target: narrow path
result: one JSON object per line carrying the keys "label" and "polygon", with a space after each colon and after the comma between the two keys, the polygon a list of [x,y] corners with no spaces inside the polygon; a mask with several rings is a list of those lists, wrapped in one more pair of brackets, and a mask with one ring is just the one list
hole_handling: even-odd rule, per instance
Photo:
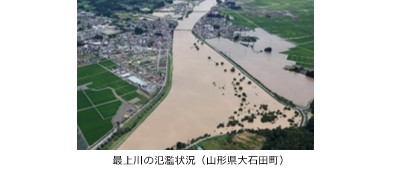
{"label": "narrow path", "polygon": [[228,10],[230,10],[238,15],[250,23],[254,25],[259,28],[264,29],[262,28],[261,27],[257,25],[253,22],[249,20],[235,11],[231,9]]}
{"label": "narrow path", "polygon": [[219,134],[217,135],[209,136],[209,137],[201,139],[202,140],[199,140],[188,146],[183,150],[185,150],[203,141],[211,138],[220,136],[225,135],[227,134]]}
{"label": "narrow path", "polygon": [[102,72],[95,74],[91,75],[82,77],[77,79],[78,80],[80,80],[91,77],[101,74],[108,72],[109,71],[104,71],[106,72]]}
{"label": "narrow path", "polygon": [[105,120],[105,119],[102,115],[98,110],[91,100],[87,95],[84,90],[83,92],[84,94],[90,102],[95,110],[96,110],[103,120]]}
{"label": "narrow path", "polygon": [[[119,100],[113,100],[99,104],[95,105],[95,107],[101,106],[107,104],[112,103],[117,101]],[[92,108],[94,107],[87,107],[85,108],[83,108],[76,111],[78,112]]]}

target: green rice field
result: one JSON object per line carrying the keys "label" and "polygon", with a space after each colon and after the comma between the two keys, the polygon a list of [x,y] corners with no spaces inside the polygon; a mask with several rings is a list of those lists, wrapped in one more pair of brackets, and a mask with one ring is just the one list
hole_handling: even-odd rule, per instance
{"label": "green rice field", "polygon": [[110,119],[106,120],[103,120],[95,109],[96,108],[92,108],[78,112],[77,113],[77,119],[78,125],[80,128],[85,138],[89,145],[91,145],[113,128],[112,124]]}
{"label": "green rice field", "polygon": [[88,89],[80,91],[77,91],[77,120],[78,126],[83,134],[76,137],[80,144],[76,144],[78,148],[82,149],[83,144],[82,143],[83,139],[78,139],[82,135],[88,143],[88,145],[91,145],[111,130],[114,129],[111,120],[119,108],[123,103],[113,94],[112,89],[116,90],[116,94],[122,97],[126,102],[135,98],[140,98],[142,103],[149,100],[145,97],[137,93],[138,88],[128,83],[104,68],[102,66],[107,68],[112,67],[116,64],[106,59],[102,59],[100,63],[77,68],[77,86],[89,83],[92,84],[87,85]]}
{"label": "green rice field", "polygon": [[[298,65],[309,68],[314,68],[314,1],[288,0],[254,0],[252,1],[246,1],[240,6],[248,8],[248,10],[233,10],[228,8],[226,9],[220,10],[220,13],[229,15],[235,18],[231,22],[235,25],[245,26],[251,28],[255,28],[260,27],[272,34],[277,35],[288,41],[296,44],[296,47],[282,53],[292,56],[289,60],[296,61],[296,65]],[[276,13],[282,14],[277,17],[267,18],[266,15],[270,13],[273,14]],[[306,61],[300,62],[301,58],[307,58],[305,57],[311,58]]]}
{"label": "green rice field", "polygon": [[122,103],[121,101],[116,101],[114,102],[99,106],[97,106],[97,108],[105,119],[112,118],[116,113]]}

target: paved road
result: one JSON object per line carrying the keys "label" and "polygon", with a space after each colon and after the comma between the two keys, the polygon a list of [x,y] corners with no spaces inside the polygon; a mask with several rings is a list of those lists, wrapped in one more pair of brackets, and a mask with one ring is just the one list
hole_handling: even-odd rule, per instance
{"label": "paved road", "polygon": [[201,139],[202,140],[199,140],[192,144],[186,147],[185,149],[187,149],[203,141],[211,138],[220,136],[225,135],[227,134],[219,134],[217,135],[209,136],[209,137]]}

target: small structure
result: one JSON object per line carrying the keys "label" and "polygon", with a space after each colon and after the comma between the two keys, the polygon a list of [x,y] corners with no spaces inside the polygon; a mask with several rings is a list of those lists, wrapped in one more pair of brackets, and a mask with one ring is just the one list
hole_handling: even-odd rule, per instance
{"label": "small structure", "polygon": [[203,148],[199,146],[198,145],[197,150],[203,150]]}
{"label": "small structure", "polygon": [[125,73],[120,75],[122,79],[123,78],[126,78],[130,76],[130,73]]}
{"label": "small structure", "polygon": [[151,10],[148,8],[143,8],[139,10],[142,12],[149,13]]}
{"label": "small structure", "polygon": [[141,87],[146,86],[147,86],[147,83],[140,79],[134,76],[130,76],[128,79],[135,84],[137,84],[141,86]]}

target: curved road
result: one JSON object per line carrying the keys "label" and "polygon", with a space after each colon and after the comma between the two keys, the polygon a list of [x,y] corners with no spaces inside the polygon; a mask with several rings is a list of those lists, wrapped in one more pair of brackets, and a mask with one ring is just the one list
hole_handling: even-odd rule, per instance
{"label": "curved road", "polygon": [[203,141],[211,138],[220,136],[225,135],[227,134],[219,134],[217,135],[210,136],[206,138],[204,138],[202,139],[197,141],[190,145],[183,149],[185,150]]}

